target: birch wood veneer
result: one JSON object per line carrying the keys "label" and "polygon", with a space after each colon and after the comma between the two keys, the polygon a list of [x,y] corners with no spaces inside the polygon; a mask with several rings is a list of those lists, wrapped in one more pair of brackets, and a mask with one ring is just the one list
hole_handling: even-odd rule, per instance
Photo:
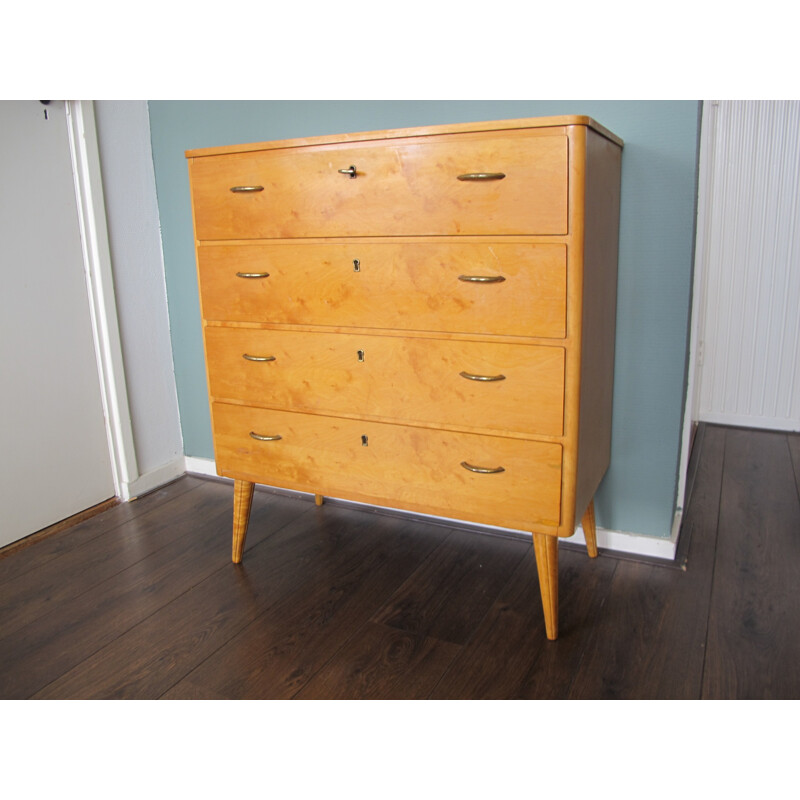
{"label": "birch wood veneer", "polygon": [[596,555],[593,497],[609,463],[614,347],[621,141],[588,117],[556,117],[373,132],[188,151],[200,293],[216,462],[219,474],[234,479],[233,562],[241,561],[254,482],[312,493],[320,506],[324,495],[532,532],[548,639],[558,633],[558,538],[572,535],[581,516],[590,555]]}

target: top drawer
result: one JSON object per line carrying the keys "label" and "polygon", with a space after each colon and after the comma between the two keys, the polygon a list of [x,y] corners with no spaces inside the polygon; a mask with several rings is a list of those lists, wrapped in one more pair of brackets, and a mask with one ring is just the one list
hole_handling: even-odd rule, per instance
{"label": "top drawer", "polygon": [[[548,129],[398,139],[383,143],[361,142],[196,157],[190,161],[196,236],[198,240],[272,238],[413,235],[562,235],[567,233],[567,195],[568,147],[565,132]],[[355,169],[355,178],[340,171]]]}

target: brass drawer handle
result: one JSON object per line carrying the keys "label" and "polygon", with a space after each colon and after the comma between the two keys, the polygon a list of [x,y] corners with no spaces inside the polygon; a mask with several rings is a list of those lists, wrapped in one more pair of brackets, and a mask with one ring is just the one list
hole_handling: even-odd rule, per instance
{"label": "brass drawer handle", "polygon": [[338,171],[339,173],[349,175],[350,179],[355,179],[358,173],[355,166],[351,165],[348,169],[339,169]]}
{"label": "brass drawer handle", "polygon": [[475,173],[468,173],[457,176],[457,179],[461,181],[488,181],[501,180],[506,177],[505,173],[499,172],[494,173],[484,172],[479,172]]}
{"label": "brass drawer handle", "polygon": [[506,281],[505,277],[501,275],[493,276],[465,275],[459,275],[457,279],[463,282],[486,283],[500,283]]}
{"label": "brass drawer handle", "polygon": [[251,431],[249,435],[252,438],[259,441],[276,441],[282,439],[282,435],[267,436],[261,435]]}
{"label": "brass drawer handle", "polygon": [[254,362],[268,362],[277,360],[275,356],[257,356],[246,353],[244,353],[242,357],[246,360]]}
{"label": "brass drawer handle", "polygon": [[253,193],[260,192],[264,190],[264,186],[260,185],[246,185],[242,186],[234,186],[230,188],[230,191],[234,193]]}
{"label": "brass drawer handle", "polygon": [[251,279],[258,279],[270,277],[268,272],[253,273],[244,272],[236,272],[236,276],[240,278]]}
{"label": "brass drawer handle", "polygon": [[481,375],[473,374],[463,371],[458,374],[463,378],[474,381],[487,382],[501,381],[506,379],[506,375],[500,374],[491,376],[487,375]]}
{"label": "brass drawer handle", "polygon": [[461,462],[462,467],[474,473],[487,474],[503,473],[506,470],[502,467],[488,468],[474,466],[465,461]]}

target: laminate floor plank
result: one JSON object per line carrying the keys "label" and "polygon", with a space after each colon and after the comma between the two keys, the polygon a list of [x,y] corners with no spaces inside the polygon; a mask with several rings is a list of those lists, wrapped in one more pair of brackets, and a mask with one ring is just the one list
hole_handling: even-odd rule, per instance
{"label": "laminate floor plank", "polygon": [[[0,638],[0,697],[11,699],[29,697],[87,659],[97,651],[217,570],[230,563],[231,497],[230,486],[209,481],[197,494],[196,515],[189,514],[171,524],[167,544],[145,555],[130,566],[10,634]],[[248,537],[256,541],[289,521],[282,506],[276,506],[275,518],[268,529],[255,529]],[[289,513],[289,519],[297,514],[294,507]],[[201,505],[201,499],[209,497],[211,501]]]}
{"label": "laminate floor plank", "polygon": [[717,518],[721,493],[723,462],[726,442],[724,429],[708,428],[703,440],[703,451],[694,484],[691,512],[687,513],[682,534],[690,537],[685,569],[619,560],[608,588],[608,597],[591,635],[568,696],[572,699],[699,699],[700,695],[717,532]]}
{"label": "laminate floor plank", "polygon": [[450,664],[462,650],[461,646],[420,634],[368,621],[304,687],[294,698],[299,699],[328,699],[345,700],[364,699],[387,700],[422,700],[427,698]]}
{"label": "laminate floor plank", "polygon": [[167,699],[287,699],[295,696],[405,580],[421,564],[450,532],[444,527],[329,505],[324,505],[315,511],[307,533],[322,544],[319,553],[305,562],[295,575],[294,591],[282,601],[268,609],[163,696]]}
{"label": "laminate floor plank", "polygon": [[553,642],[547,641],[535,558],[531,547],[463,651],[453,662],[431,694],[431,699],[442,700],[476,699],[487,700],[508,700],[526,697],[559,700],[567,695],[588,636],[600,615],[608,586],[617,562],[604,556],[594,559],[579,550],[562,550],[559,554],[559,638]]}
{"label": "laminate floor plank", "polygon": [[407,579],[381,610],[373,616],[371,621],[456,644],[464,644],[472,634],[519,563],[530,554],[531,546],[522,540],[499,536],[478,534],[454,530],[425,563]]}
{"label": "laminate floor plank", "polygon": [[49,537],[6,555],[0,550],[0,587],[28,572],[43,568],[56,559],[115,529],[122,527],[132,520],[171,501],[180,495],[203,484],[204,480],[185,475],[179,479],[133,501],[119,504],[101,513]]}
{"label": "laminate floor plank", "polygon": [[703,684],[703,698],[772,699],[797,699],[800,695],[800,639],[797,635],[800,609],[800,503],[786,434],[730,429],[727,434],[718,541],[709,622],[708,642]]}
{"label": "laminate floor plank", "polygon": [[557,642],[546,641],[533,552],[528,541],[488,536],[463,528],[334,503],[317,507],[310,498],[257,488],[243,564],[230,563],[232,489],[229,484],[189,476],[133,503],[119,505],[0,558],[0,698],[184,698],[555,699],[800,698],[800,593],[800,436],[702,425],[698,431],[688,482],[691,490],[679,544],[680,558],[670,566],[604,553],[593,561],[581,550],[562,548],[560,555],[560,634]]}
{"label": "laminate floor plank", "polygon": [[388,600],[296,697],[301,698],[335,697],[341,699],[353,698],[360,692],[373,699],[422,699],[430,693],[463,644],[469,639],[508,580],[516,565],[530,553],[530,545],[515,539],[453,530],[420,566],[403,583]]}
{"label": "laminate floor plank", "polygon": [[0,634],[5,636],[47,614],[173,542],[179,529],[177,523],[191,514],[203,514],[221,501],[227,488],[222,484],[211,485],[199,483],[191,489],[177,496],[167,503],[156,505],[121,524],[117,524],[83,542],[83,527],[95,531],[95,517],[80,524],[73,538],[75,545],[56,558],[45,560],[42,565],[5,581],[0,587]]}
{"label": "laminate floor plank", "polygon": [[[220,558],[217,570],[97,651],[34,695],[34,699],[156,699],[222,646],[271,604],[295,590],[298,576],[319,546],[314,537],[308,535],[309,525],[302,518],[312,510],[310,502],[276,497],[256,490],[253,500],[246,560],[237,565]],[[262,546],[269,538],[269,547]]]}

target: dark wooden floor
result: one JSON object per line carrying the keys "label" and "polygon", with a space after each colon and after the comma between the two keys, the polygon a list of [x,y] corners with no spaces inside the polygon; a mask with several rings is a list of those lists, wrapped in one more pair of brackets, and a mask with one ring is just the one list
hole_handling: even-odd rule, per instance
{"label": "dark wooden floor", "polygon": [[691,497],[675,565],[655,564],[605,553],[591,561],[583,551],[561,548],[561,632],[558,642],[546,641],[531,543],[329,503],[318,509],[310,498],[256,491],[243,565],[230,564],[231,485],[189,475],[135,502],[118,505],[67,530],[0,557],[0,698],[552,698],[665,698],[800,698],[800,436],[701,426],[690,470]]}

